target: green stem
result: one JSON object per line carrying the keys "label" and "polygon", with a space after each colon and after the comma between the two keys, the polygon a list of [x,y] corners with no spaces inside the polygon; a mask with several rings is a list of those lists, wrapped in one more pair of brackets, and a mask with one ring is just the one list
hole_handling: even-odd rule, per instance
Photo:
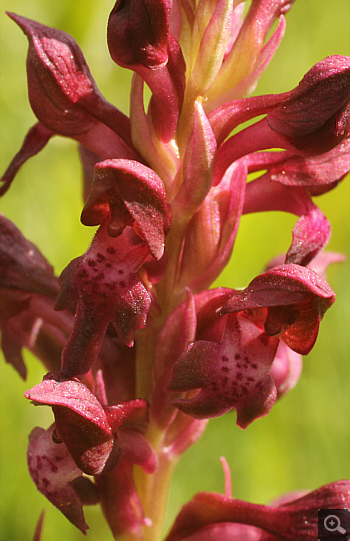
{"label": "green stem", "polygon": [[147,474],[139,468],[135,469],[134,477],[138,490],[138,494],[142,503],[145,515],[151,521],[150,525],[144,528],[144,536],[142,541],[160,541],[163,530],[170,484],[172,476],[177,460],[172,460],[165,454],[161,452],[159,459],[159,465],[155,473],[151,475]]}
{"label": "green stem", "polygon": [[[151,405],[156,384],[154,370],[157,341],[162,327],[169,314],[185,298],[185,290],[178,287],[179,274],[183,241],[190,216],[185,216],[173,208],[172,226],[166,241],[166,251],[168,255],[167,269],[163,278],[154,288],[155,302],[148,315],[147,326],[139,331],[135,337],[136,353],[136,397],[147,399]],[[159,463],[156,471],[152,474],[145,473],[141,467],[134,466],[133,475],[138,495],[142,505],[145,517],[150,520],[150,525],[144,526],[142,537],[127,537],[120,541],[160,541],[162,534],[170,483],[174,469],[179,457],[168,452],[165,444],[166,430],[159,428],[151,418],[145,436],[157,455]],[[158,374],[158,383],[162,376]]]}

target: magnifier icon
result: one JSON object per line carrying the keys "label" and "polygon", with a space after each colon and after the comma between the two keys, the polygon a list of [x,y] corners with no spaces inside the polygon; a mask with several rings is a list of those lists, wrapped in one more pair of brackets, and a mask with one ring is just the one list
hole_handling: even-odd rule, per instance
{"label": "magnifier icon", "polygon": [[335,515],[328,515],[324,520],[324,528],[330,532],[338,532],[342,534],[346,534],[346,530],[341,526],[340,519]]}

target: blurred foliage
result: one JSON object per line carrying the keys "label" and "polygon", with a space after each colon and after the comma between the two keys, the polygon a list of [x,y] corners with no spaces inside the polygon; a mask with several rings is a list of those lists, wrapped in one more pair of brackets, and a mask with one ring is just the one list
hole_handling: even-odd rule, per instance
{"label": "blurred foliage", "polygon": [[[224,483],[219,457],[225,456],[231,468],[234,496],[257,502],[267,502],[285,492],[300,489],[312,489],[334,480],[350,477],[350,370],[349,366],[350,276],[349,261],[329,269],[328,278],[339,299],[323,320],[318,341],[312,353],[305,359],[302,377],[296,388],[274,406],[270,414],[243,431],[235,425],[235,413],[211,421],[205,434],[184,456],[177,467],[171,488],[168,517],[168,526],[181,506],[196,492],[206,490],[223,491]],[[128,92],[131,75],[116,67],[109,58],[105,36],[106,21],[113,2],[109,0],[60,0],[53,2],[46,0],[0,0],[0,111],[0,165],[2,172],[19,147],[27,129],[35,122],[27,100],[25,69],[27,42],[21,31],[3,14],[6,9],[72,33],[81,46],[94,76],[105,96],[122,110],[128,113]],[[0,202],[0,211],[14,221],[31,241],[35,242],[59,273],[71,259],[84,253],[94,231],[80,225],[81,198],[80,169],[75,142],[55,137],[42,152],[23,167],[10,191]],[[13,369],[2,362],[0,368],[1,445],[0,450],[0,540],[25,541],[31,539],[41,510],[46,509],[43,540],[57,541],[63,539],[76,541],[84,539],[34,487],[27,472],[25,456],[28,434],[35,425],[48,426],[53,419],[49,408],[35,408],[22,399],[23,392],[41,380],[43,371],[38,361],[27,354],[29,374],[26,382],[21,381]],[[309,67],[330,54],[349,54],[349,0],[310,0],[296,3],[288,14],[286,36],[258,86],[257,93],[273,93],[285,91],[295,86]],[[243,216],[232,260],[216,284],[243,288],[264,266],[269,259],[288,248],[295,218],[280,213]],[[333,234],[329,249],[349,254],[350,226],[349,212],[350,188],[348,178],[333,191],[318,199],[319,205],[332,222]],[[86,508],[86,517],[91,529],[90,538],[105,541],[113,539],[97,508]]]}

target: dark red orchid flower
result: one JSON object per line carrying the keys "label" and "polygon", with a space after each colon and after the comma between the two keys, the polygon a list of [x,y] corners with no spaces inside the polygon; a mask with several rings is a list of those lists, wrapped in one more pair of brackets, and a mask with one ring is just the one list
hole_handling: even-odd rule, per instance
{"label": "dark red orchid flower", "polygon": [[325,312],[333,303],[335,299],[335,294],[327,283],[311,269],[293,264],[288,264],[275,267],[260,275],[253,280],[246,289],[234,293],[222,309],[222,313],[240,312],[247,320],[255,321],[258,326],[262,325],[269,336],[279,336],[292,349],[298,353],[305,355],[312,349],[317,336],[320,322]]}
{"label": "dark red orchid flower", "polygon": [[342,480],[321,487],[300,497],[286,496],[278,502],[269,506],[237,500],[224,495],[213,493],[199,493],[188,503],[184,506],[177,517],[173,526],[165,541],[215,541],[219,539],[226,541],[296,541],[313,541],[317,538],[318,530],[318,509],[342,509],[350,506],[350,481]]}

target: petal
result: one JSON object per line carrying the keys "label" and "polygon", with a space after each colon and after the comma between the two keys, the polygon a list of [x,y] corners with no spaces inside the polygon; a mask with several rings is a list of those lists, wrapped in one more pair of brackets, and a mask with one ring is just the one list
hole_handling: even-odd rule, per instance
{"label": "petal", "polygon": [[168,191],[170,191],[179,166],[179,158],[173,145],[169,143],[165,143],[159,139],[153,127],[152,120],[146,113],[144,107],[144,81],[136,72],[133,77],[130,98],[130,117],[132,133],[132,139],[135,146],[147,162],[148,165],[161,177]]}
{"label": "petal", "polygon": [[181,48],[175,39],[169,36],[169,43],[168,50],[169,60],[167,65],[157,70],[147,70],[143,68],[138,69],[137,72],[145,81],[151,90],[152,94],[148,112],[152,120],[152,123],[158,137],[165,143],[169,142],[174,136],[183,101],[185,88],[185,65],[182,54]]}
{"label": "petal", "polygon": [[327,269],[330,264],[342,262],[346,260],[346,257],[342,254],[335,252],[325,251],[320,253],[307,265],[325,280],[327,279],[326,274]]}
{"label": "petal", "polygon": [[39,491],[54,505],[79,529],[85,534],[88,527],[85,521],[81,502],[77,493],[72,485],[72,481],[80,476],[82,472],[76,465],[72,459],[67,449],[63,443],[59,444],[54,443],[52,438],[54,429],[54,424],[47,431],[41,428],[37,427],[32,431],[29,437],[29,444],[27,456],[29,472]]}
{"label": "petal", "polygon": [[302,357],[297,353],[290,349],[282,340],[279,344],[276,355],[271,368],[270,374],[275,384],[277,391],[277,397],[280,398],[294,387],[298,381],[302,370]]}
{"label": "petal", "polygon": [[78,308],[73,332],[63,352],[62,369],[66,376],[75,376],[87,372],[95,361],[98,354],[109,323],[113,323],[121,340],[128,345],[132,345],[135,330],[144,326],[150,305],[150,296],[138,277],[137,272],[149,254],[147,245],[129,227],[117,238],[110,237],[107,232],[107,219],[99,229],[91,245],[86,254],[75,260],[61,274],[62,287],[56,305],[56,309],[62,309],[72,301],[78,301]]}
{"label": "petal", "polygon": [[295,263],[301,265],[307,265],[316,255],[321,250],[328,244],[331,236],[331,229],[329,221],[316,205],[313,209],[306,214],[300,217],[293,229],[293,242],[287,253],[285,263]]}
{"label": "petal", "polygon": [[338,145],[349,133],[348,123],[350,92],[350,57],[344,57],[336,56],[327,58],[314,66],[305,76],[297,88],[287,93],[280,95],[279,104],[270,111],[265,118],[234,135],[223,144],[219,150],[215,175],[216,183],[231,163],[241,157],[250,153],[269,148],[283,148],[304,156],[309,156],[326,153]]}
{"label": "petal", "polygon": [[[221,145],[225,139],[229,136],[230,132],[240,124],[260,115],[265,114],[274,108],[278,103],[284,99],[285,93],[278,95],[269,95],[255,96],[231,101],[220,106],[211,111],[208,116],[213,132],[215,135],[218,145]],[[261,153],[257,155],[260,157]]]}
{"label": "petal", "polygon": [[[1,309],[1,347],[6,362],[12,365],[24,381],[27,376],[27,368],[22,353],[23,344],[27,341],[27,333],[24,332],[22,326],[17,324],[18,318],[13,316],[9,318],[6,313],[6,306],[2,298],[0,305]],[[28,301],[24,301],[22,305],[24,311],[28,305]],[[33,328],[35,325],[35,320],[32,324]],[[11,303],[13,308],[13,300]]]}
{"label": "petal", "polygon": [[168,386],[170,390],[185,391],[200,389],[199,393],[193,398],[187,399],[178,399],[174,401],[175,405],[184,412],[198,418],[206,418],[220,415],[233,408],[237,409],[237,424],[244,428],[255,419],[267,414],[271,408],[276,398],[276,392],[272,379],[268,374],[275,355],[278,343],[274,338],[270,338],[252,323],[230,316],[227,321],[226,328],[222,341],[218,343],[200,340],[195,342],[188,350],[174,365],[171,382]]}
{"label": "petal", "polygon": [[108,423],[114,433],[120,428],[129,429],[137,429],[145,428],[148,423],[148,404],[146,400],[142,399],[136,399],[134,400],[130,400],[113,405],[104,406],[104,410],[107,417]]}
{"label": "petal", "polygon": [[27,36],[29,41],[29,45],[27,61],[27,67],[29,98],[33,110],[38,119],[49,129],[66,135],[77,134],[88,130],[94,124],[94,120],[75,104],[84,96],[95,90],[95,85],[81,51],[74,39],[64,32],[50,28],[31,20],[13,13],[7,14],[16,22]]}
{"label": "petal", "polygon": [[[61,354],[72,327],[73,314],[63,313],[59,315],[53,311],[53,304],[50,300],[34,295],[21,301],[13,296],[6,301],[0,287],[0,298],[1,314],[0,318],[1,334],[1,344],[6,362],[12,364],[24,380],[27,372],[22,355],[22,348],[26,348],[39,358],[48,370],[59,370],[61,365]],[[20,311],[14,315],[13,309]]]}
{"label": "petal", "polygon": [[[222,309],[222,313],[245,311],[247,317],[265,324],[265,330],[270,335],[280,334],[282,338],[289,347],[298,353],[305,355],[311,350],[317,337],[319,324],[325,312],[333,303],[335,299],[335,294],[327,283],[311,269],[292,264],[275,267],[260,275],[253,280],[245,290],[239,292],[235,292]],[[258,310],[262,308],[268,308],[267,312]]]}
{"label": "petal", "polygon": [[128,0],[124,2],[117,2],[110,15],[107,33],[109,50],[113,60],[119,65],[132,69],[142,77],[150,88],[153,95],[151,99],[149,111],[152,117],[153,124],[158,135],[163,141],[167,142],[173,137],[176,127],[179,111],[183,100],[185,81],[185,65],[180,46],[169,31],[169,20],[170,3],[165,1],[145,0]]}

